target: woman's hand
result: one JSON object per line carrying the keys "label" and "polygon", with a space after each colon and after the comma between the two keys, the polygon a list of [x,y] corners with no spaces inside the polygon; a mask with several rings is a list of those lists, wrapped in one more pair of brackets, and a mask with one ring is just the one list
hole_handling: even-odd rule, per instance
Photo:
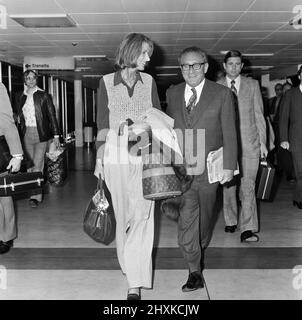
{"label": "woman's hand", "polygon": [[60,146],[60,142],[59,137],[54,137],[53,142],[56,148],[58,149]]}

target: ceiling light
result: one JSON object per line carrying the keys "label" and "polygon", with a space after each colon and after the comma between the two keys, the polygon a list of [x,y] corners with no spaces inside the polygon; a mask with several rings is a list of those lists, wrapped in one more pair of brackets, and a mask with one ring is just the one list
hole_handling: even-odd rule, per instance
{"label": "ceiling light", "polygon": [[254,65],[256,66],[247,66],[244,68],[249,69],[263,69],[264,70],[273,68],[275,66],[260,66]]}
{"label": "ceiling light", "polygon": [[178,76],[178,74],[176,73],[163,73],[159,74],[156,74],[156,76]]}
{"label": "ceiling light", "polygon": [[9,15],[9,17],[18,23],[27,28],[55,28],[72,27],[76,27],[76,24],[69,15],[65,14],[15,14],[13,15]]}
{"label": "ceiling light", "polygon": [[94,78],[99,78],[103,77],[103,75],[97,74],[90,74],[86,75],[82,75],[83,78],[91,78],[89,77]]}
{"label": "ceiling light", "polygon": [[[275,54],[273,53],[242,53],[242,56],[272,56]],[[226,53],[230,51],[220,51],[220,54],[224,54],[222,55],[228,54]]]}
{"label": "ceiling light", "polygon": [[156,69],[177,69],[181,67],[177,65],[178,66],[173,65],[175,66],[157,66]]}

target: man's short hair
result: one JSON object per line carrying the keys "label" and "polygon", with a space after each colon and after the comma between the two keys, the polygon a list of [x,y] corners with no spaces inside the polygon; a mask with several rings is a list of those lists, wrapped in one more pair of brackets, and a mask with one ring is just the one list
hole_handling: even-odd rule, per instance
{"label": "man's short hair", "polygon": [[242,63],[242,55],[240,51],[236,50],[231,50],[227,52],[224,58],[224,63],[227,63],[228,59],[232,57],[239,57],[241,60]]}
{"label": "man's short hair", "polygon": [[178,58],[179,64],[181,63],[181,58],[185,55],[189,53],[196,53],[200,55],[203,59],[204,61],[202,62],[208,62],[207,55],[201,48],[194,46],[190,46],[192,47],[185,48],[180,54]]}

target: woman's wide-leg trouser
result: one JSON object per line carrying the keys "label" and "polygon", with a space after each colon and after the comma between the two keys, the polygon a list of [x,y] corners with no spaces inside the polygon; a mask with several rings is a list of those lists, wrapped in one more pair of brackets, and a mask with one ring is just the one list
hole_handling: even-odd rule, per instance
{"label": "woman's wide-leg trouser", "polygon": [[[152,284],[152,254],[154,234],[154,201],[146,200],[143,198],[142,185],[142,164],[141,157],[131,157],[128,153],[127,149],[122,150],[122,148],[117,146],[116,143],[111,144],[107,142],[106,147],[109,152],[105,152],[104,163],[104,171],[105,181],[111,193],[112,201],[116,219],[116,243],[118,259],[123,273],[127,275],[128,284],[130,288],[137,287],[151,288]],[[119,159],[115,159],[117,154],[120,155]]]}

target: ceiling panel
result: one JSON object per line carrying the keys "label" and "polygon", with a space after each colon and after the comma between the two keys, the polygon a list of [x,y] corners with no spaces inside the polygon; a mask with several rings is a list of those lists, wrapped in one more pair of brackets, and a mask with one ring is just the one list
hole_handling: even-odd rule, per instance
{"label": "ceiling panel", "polygon": [[184,12],[180,13],[170,12],[157,12],[155,13],[129,13],[127,14],[129,21],[129,23],[148,23],[146,24],[153,23],[179,23],[183,22]]}
{"label": "ceiling panel", "polygon": [[51,13],[56,14],[63,13],[61,8],[57,4],[55,0],[1,0],[1,2],[0,3],[6,6],[8,15],[9,14],[40,14],[44,13],[45,14],[49,14]]}
{"label": "ceiling panel", "polygon": [[188,11],[244,11],[255,1],[253,0],[237,0],[229,1],[221,0],[201,1],[189,0],[187,8]]}
{"label": "ceiling panel", "polygon": [[186,7],[187,0],[155,0],[149,1],[127,0],[121,0],[125,9],[125,11],[130,12],[161,12],[165,11],[169,12],[180,11],[184,11]]}
{"label": "ceiling panel", "polygon": [[80,30],[87,33],[95,33],[110,32],[108,33],[115,32],[123,32],[127,33],[132,32],[128,23],[124,23],[126,24],[104,24],[90,25],[86,25],[82,24],[80,27]]}
{"label": "ceiling panel", "polygon": [[213,22],[215,23],[186,23],[182,24],[181,29],[182,32],[194,31],[195,32],[202,31],[206,32],[207,31],[225,31],[229,29],[233,24],[233,22],[226,23],[222,23],[216,22],[218,23]]}
{"label": "ceiling panel", "polygon": [[58,34],[53,33],[49,34],[39,34],[42,36],[46,39],[49,40],[53,40],[68,41],[85,40],[89,40],[89,38],[86,34],[82,33],[60,33]]}
{"label": "ceiling panel", "polygon": [[115,13],[102,14],[88,13],[86,14],[71,14],[71,17],[79,24],[91,24],[118,24],[122,23],[124,24],[128,22],[126,13],[113,14]]}
{"label": "ceiling panel", "polygon": [[224,38],[240,38],[244,39],[248,38],[261,39],[266,37],[271,34],[271,31],[230,31],[226,33],[225,32]]}
{"label": "ceiling panel", "polygon": [[280,22],[263,22],[263,21],[255,23],[254,22],[250,22],[240,21],[242,22],[235,23],[230,30],[235,31],[273,31],[278,29],[283,26],[284,26],[284,23]]}
{"label": "ceiling panel", "polygon": [[299,4],[299,1],[295,0],[288,0],[284,1],[274,0],[258,0],[251,6],[250,10],[253,11],[287,11],[292,12],[293,7],[298,4]]}
{"label": "ceiling panel", "polygon": [[178,32],[180,28],[180,24],[178,23],[149,23],[151,24],[138,23],[136,24],[132,23],[131,26],[133,32],[139,32],[143,33],[148,32]]}
{"label": "ceiling panel", "polygon": [[[150,37],[155,43],[155,50],[152,62],[155,66],[177,65],[177,57],[184,48],[193,45],[199,45],[218,61],[222,58],[219,50],[237,49],[243,52],[259,53],[274,52],[275,56],[269,58],[250,57],[251,64],[259,64],[268,61],[278,67],[280,63],[287,63],[293,65],[301,64],[302,36],[302,30],[295,30],[288,22],[294,16],[292,9],[296,2],[291,0],[212,0],[208,1],[200,0],[0,0],[0,4],[7,5],[8,14],[37,13],[61,13],[69,14],[77,23],[77,27],[67,28],[25,28],[8,17],[8,29],[0,29],[0,53],[5,61],[22,64],[23,60],[23,54],[48,56],[63,55],[95,55],[104,54],[113,62],[116,50],[124,35],[130,32],[141,32]],[[77,42],[76,46],[72,46],[72,42]]]}
{"label": "ceiling panel", "polygon": [[277,45],[271,44],[266,44],[262,43],[260,44],[254,45],[252,48],[257,50],[257,52],[270,52],[274,53],[278,51],[283,48],[284,48],[284,45],[276,44]]}
{"label": "ceiling panel", "polygon": [[56,0],[56,1],[62,8],[65,12],[74,13],[93,13],[116,12],[124,12],[123,7],[120,0],[110,0],[112,1],[104,0],[99,0],[95,1],[87,0]]}
{"label": "ceiling panel", "polygon": [[243,12],[188,12],[185,16],[184,22],[197,23],[201,23],[210,22],[214,23],[221,22],[235,22],[239,18],[242,13]]}
{"label": "ceiling panel", "polygon": [[242,16],[238,22],[249,23],[253,23],[254,25],[259,23],[276,22],[285,23],[289,21],[292,17],[292,13],[290,12],[247,12]]}

